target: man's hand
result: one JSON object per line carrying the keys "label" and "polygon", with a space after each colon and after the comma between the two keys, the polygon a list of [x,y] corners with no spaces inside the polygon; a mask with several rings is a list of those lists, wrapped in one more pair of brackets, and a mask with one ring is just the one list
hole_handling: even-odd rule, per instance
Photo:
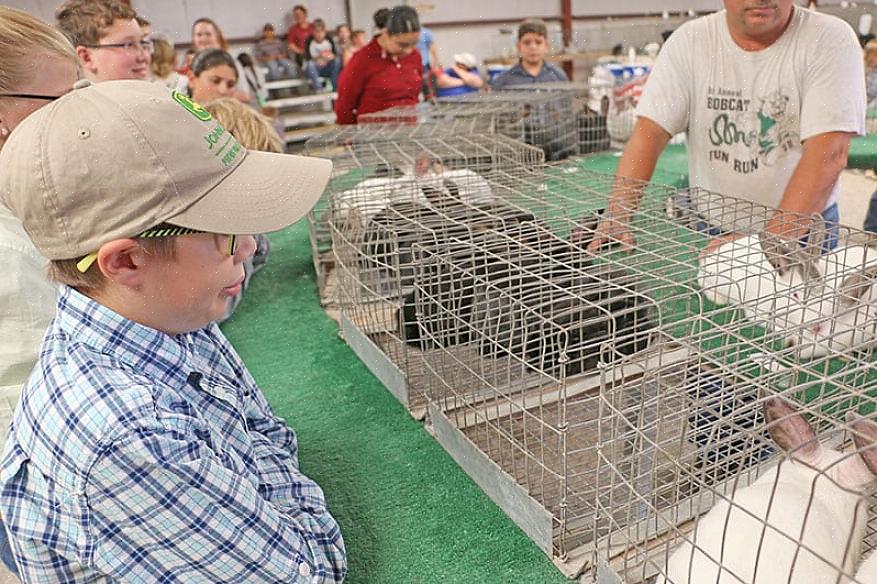
{"label": "man's hand", "polygon": [[703,257],[714,251],[726,243],[743,237],[743,235],[738,233],[731,233],[723,235],[711,239],[705,249],[701,251],[700,257]]}
{"label": "man's hand", "polygon": [[[605,245],[609,245],[615,243],[619,243],[624,250],[631,250],[635,244],[635,239],[629,228],[628,221],[615,218],[605,218],[600,221],[595,229],[593,238],[586,248],[590,253],[596,253]],[[574,233],[572,239],[575,244],[578,235]]]}

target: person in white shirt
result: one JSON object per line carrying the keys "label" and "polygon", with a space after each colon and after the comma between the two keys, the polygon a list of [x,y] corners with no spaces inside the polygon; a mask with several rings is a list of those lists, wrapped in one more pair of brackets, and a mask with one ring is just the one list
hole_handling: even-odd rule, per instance
{"label": "person in white shirt", "polygon": [[[851,136],[864,133],[865,92],[860,53],[854,30],[840,19],[795,6],[792,0],[724,0],[725,10],[685,23],[669,38],[658,57],[638,105],[636,127],[620,161],[608,210],[589,249],[595,250],[608,243],[634,244],[628,225],[642,195],[637,189],[624,189],[627,179],[650,180],[659,156],[672,135],[687,130],[690,184],[778,208],[762,227],[772,234],[795,239],[807,235],[807,223],[789,220],[796,214],[822,213],[828,222],[837,222],[838,178],[845,167]],[[708,251],[739,235],[722,215],[706,209],[697,209],[721,235],[710,242]]]}
{"label": "person in white shirt", "polygon": [[[46,278],[44,271],[48,262],[34,247],[18,219],[4,206],[0,204],[0,270],[4,276],[0,280],[0,448],[4,443],[10,420],[22,387],[35,363],[42,338],[53,315],[57,290]],[[60,32],[46,23],[20,10],[0,5],[0,60],[3,64],[3,74],[0,78],[0,149],[17,125],[29,114],[69,91],[79,76],[77,57],[71,44]]]}

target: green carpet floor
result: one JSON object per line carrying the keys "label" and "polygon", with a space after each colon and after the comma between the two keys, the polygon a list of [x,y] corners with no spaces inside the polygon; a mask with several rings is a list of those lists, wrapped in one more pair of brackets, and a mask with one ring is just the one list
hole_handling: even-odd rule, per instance
{"label": "green carpet floor", "polygon": [[567,581],[551,562],[458,467],[444,450],[359,361],[337,334],[337,325],[322,312],[318,301],[305,221],[271,236],[272,250],[268,265],[255,277],[235,316],[222,327],[267,395],[277,414],[285,418],[298,433],[301,469],[323,487],[331,511],[340,524],[349,555],[349,583],[534,583]]}

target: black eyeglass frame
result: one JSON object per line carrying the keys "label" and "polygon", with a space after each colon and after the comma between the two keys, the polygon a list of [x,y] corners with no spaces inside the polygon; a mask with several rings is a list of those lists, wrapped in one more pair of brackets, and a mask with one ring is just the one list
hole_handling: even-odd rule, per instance
{"label": "black eyeglass frame", "polygon": [[55,96],[35,94],[23,93],[0,93],[0,97],[5,97],[25,99],[35,99],[53,101],[58,99],[63,96]]}
{"label": "black eyeglass frame", "polygon": [[145,51],[149,53],[152,53],[154,49],[154,40],[149,39],[138,41],[129,41],[122,43],[89,44],[81,45],[89,48],[120,48],[125,50],[130,53],[135,45],[138,46],[138,50]]}

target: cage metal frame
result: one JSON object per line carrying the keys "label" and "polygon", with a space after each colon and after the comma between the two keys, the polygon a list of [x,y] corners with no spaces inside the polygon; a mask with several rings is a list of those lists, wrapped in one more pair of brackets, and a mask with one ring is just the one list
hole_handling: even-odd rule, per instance
{"label": "cage metal frame", "polygon": [[[417,363],[419,343],[406,338],[407,313],[406,300],[410,287],[411,259],[407,251],[415,241],[449,241],[454,236],[467,234],[473,222],[479,229],[502,228],[506,220],[516,222],[523,211],[512,201],[500,197],[497,188],[532,167],[542,167],[542,150],[500,135],[470,135],[384,140],[361,130],[354,130],[345,135],[351,138],[335,152],[333,172],[322,209],[314,213],[312,239],[317,267],[325,291],[336,293],[331,299],[340,312],[341,330],[348,342],[385,385],[417,417],[424,415],[426,397],[419,383],[420,369]],[[330,238],[319,240],[316,228],[323,224]],[[398,173],[392,177],[374,178],[375,171]]]}
{"label": "cage metal frame", "polygon": [[[439,440],[485,491],[569,574],[577,574],[616,557],[619,534],[627,528],[617,514],[644,505],[630,496],[625,509],[617,493],[626,478],[617,461],[626,456],[654,475],[657,468],[666,474],[658,492],[676,494],[678,508],[688,504],[688,513],[677,513],[680,524],[708,509],[709,497],[697,505],[674,482],[681,473],[678,462],[706,452],[716,458],[711,471],[699,470],[703,483],[737,481],[767,464],[752,448],[757,414],[741,420],[715,405],[715,390],[694,396],[678,391],[671,400],[669,387],[687,379],[708,380],[730,389],[740,411],[751,412],[766,387],[764,370],[798,362],[799,369],[824,380],[836,380],[830,369],[848,361],[854,363],[850,388],[863,383],[862,370],[873,370],[874,342],[859,340],[849,351],[835,346],[824,355],[807,358],[808,341],[786,344],[792,326],[760,328],[754,319],[760,312],[736,305],[718,305],[706,299],[698,282],[699,255],[712,235],[703,227],[704,219],[725,218],[724,225],[741,233],[757,234],[773,210],[755,203],[694,188],[682,193],[635,185],[650,191],[636,210],[630,209],[638,245],[629,253],[618,252],[601,255],[602,260],[639,276],[645,284],[639,291],[657,303],[652,343],[648,348],[630,356],[611,341],[601,348],[600,361],[589,376],[566,376],[561,369],[541,368],[507,347],[506,367],[491,367],[473,359],[465,344],[449,344],[425,361],[432,384],[430,418]],[[535,196],[525,206],[550,222],[554,205],[568,211],[555,213],[550,229],[562,239],[577,229],[591,230],[568,209],[602,208],[614,180],[566,166],[540,174],[509,187],[530,193],[565,193],[554,197]],[[471,252],[456,250],[445,253],[423,253],[419,261],[418,312],[421,318],[433,316],[433,326],[419,325],[440,346],[445,336],[467,325],[469,338],[499,343],[489,330],[477,330],[478,318],[464,318],[443,307],[429,278],[478,278]],[[644,421],[651,434],[635,433],[619,412],[642,414],[641,403],[677,412]],[[850,246],[874,243],[867,233],[840,227],[841,254]],[[542,278],[549,289],[551,270],[532,262],[519,264],[521,276]],[[803,283],[792,288],[814,301],[834,299],[834,293]],[[674,443],[677,450],[649,456],[640,452],[647,440]],[[689,416],[713,432],[695,432],[694,446],[678,438],[693,424]],[[674,517],[650,517],[669,526],[649,536],[656,540],[675,529]],[[472,241],[479,258],[494,252],[481,241]],[[759,303],[769,298],[772,291],[760,291],[746,302]],[[856,326],[877,327],[874,312]],[[815,323],[802,318],[790,321],[801,330]],[[435,323],[452,323],[448,332],[437,331]],[[570,258],[582,251],[573,244],[566,249]],[[865,264],[848,268],[851,274],[864,272]],[[691,403],[700,404],[699,414],[690,414]],[[549,258],[551,264],[563,264],[568,258]],[[607,397],[621,395],[623,407]],[[792,217],[802,225],[813,218]],[[484,277],[483,286],[499,288]],[[582,295],[581,304],[595,303]],[[877,259],[876,249],[866,262]],[[509,291],[496,289],[497,297]]]}
{"label": "cage metal frame", "polygon": [[607,117],[605,113],[591,110],[589,104],[591,93],[591,84],[586,81],[558,81],[553,82],[526,84],[509,86],[505,87],[502,91],[517,91],[555,93],[568,96],[572,101],[572,115],[576,118],[578,146],[576,153],[580,155],[592,154],[610,150],[611,144],[607,128]]}

